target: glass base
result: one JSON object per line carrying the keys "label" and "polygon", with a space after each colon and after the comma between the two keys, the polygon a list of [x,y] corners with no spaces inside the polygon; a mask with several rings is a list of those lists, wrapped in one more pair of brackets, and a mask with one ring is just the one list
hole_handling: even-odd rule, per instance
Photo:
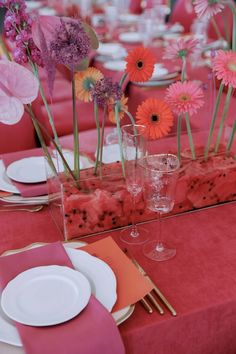
{"label": "glass base", "polygon": [[132,235],[132,227],[127,228],[121,231],[120,240],[126,243],[135,245],[142,244],[148,241],[148,231],[144,228],[139,226],[137,227],[138,233],[138,235]]}
{"label": "glass base", "polygon": [[168,260],[172,258],[176,255],[176,249],[173,249],[169,248],[163,243],[158,244],[158,241],[154,240],[155,241],[148,242],[145,246],[144,244],[143,251],[144,255],[148,258],[155,261],[164,261]]}

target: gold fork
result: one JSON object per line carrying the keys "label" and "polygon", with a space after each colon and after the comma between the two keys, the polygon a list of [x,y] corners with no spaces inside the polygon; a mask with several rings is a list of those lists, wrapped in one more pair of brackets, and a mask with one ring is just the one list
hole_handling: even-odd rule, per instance
{"label": "gold fork", "polygon": [[20,207],[22,206],[15,208],[17,207],[4,206],[4,208],[1,208],[0,206],[0,212],[4,212],[21,211],[25,211],[33,213],[33,212],[37,212],[43,209],[43,205],[39,205],[39,206]]}

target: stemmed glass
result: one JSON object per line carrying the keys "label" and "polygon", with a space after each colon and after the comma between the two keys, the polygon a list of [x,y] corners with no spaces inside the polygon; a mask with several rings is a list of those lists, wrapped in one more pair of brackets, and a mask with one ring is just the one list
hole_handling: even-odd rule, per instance
{"label": "stemmed glass", "polygon": [[159,235],[158,240],[152,240],[144,245],[143,250],[144,255],[153,260],[158,261],[164,261],[172,258],[176,255],[176,251],[174,248],[170,248],[163,242],[161,230],[161,214],[167,213],[171,211],[174,205],[175,189],[178,176],[178,172],[180,164],[177,156],[170,154],[158,154],[145,157],[139,162],[143,170],[144,188],[144,192],[148,209],[157,213],[159,226]]}
{"label": "stemmed glass", "polygon": [[135,125],[131,124],[122,126],[122,145],[125,164],[126,186],[128,191],[132,197],[132,224],[131,229],[127,228],[122,231],[120,236],[121,240],[127,243],[132,244],[142,244],[148,240],[147,234],[148,234],[147,230],[141,227],[137,227],[135,218],[136,204],[136,198],[142,191],[143,184],[142,171],[138,162],[140,158],[144,158],[146,155],[146,142],[145,133],[146,127],[142,125],[134,124]]}

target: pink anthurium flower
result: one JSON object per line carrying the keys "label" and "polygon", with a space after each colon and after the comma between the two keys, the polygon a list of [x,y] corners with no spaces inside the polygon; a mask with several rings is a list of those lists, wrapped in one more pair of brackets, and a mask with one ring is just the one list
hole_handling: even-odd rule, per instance
{"label": "pink anthurium flower", "polygon": [[10,125],[17,123],[22,118],[24,111],[24,104],[28,104],[35,100],[38,94],[39,84],[37,78],[26,68],[14,62],[5,60],[0,60],[0,122]]}

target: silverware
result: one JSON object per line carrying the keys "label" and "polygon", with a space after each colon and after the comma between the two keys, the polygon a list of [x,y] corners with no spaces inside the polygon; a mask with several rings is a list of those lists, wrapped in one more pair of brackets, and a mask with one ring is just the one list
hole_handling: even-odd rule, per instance
{"label": "silverware", "polygon": [[163,294],[158,288],[146,272],[136,260],[136,259],[132,257],[127,249],[124,250],[124,251],[129,257],[133,263],[135,265],[142,275],[143,275],[149,280],[153,287],[153,292],[161,299],[163,303],[173,316],[177,316],[177,312],[176,311]]}
{"label": "silverware", "polygon": [[1,208],[0,206],[0,212],[4,212],[21,211],[25,211],[33,213],[33,212],[37,212],[43,209],[43,205],[38,205],[40,206],[36,206],[30,207],[32,206],[26,207],[25,205],[24,209],[22,206],[15,208],[17,207],[12,207],[4,206],[4,208]]}
{"label": "silverware", "polygon": [[149,314],[152,314],[153,312],[152,308],[145,298],[142,298],[140,301],[141,304],[144,308]]}

